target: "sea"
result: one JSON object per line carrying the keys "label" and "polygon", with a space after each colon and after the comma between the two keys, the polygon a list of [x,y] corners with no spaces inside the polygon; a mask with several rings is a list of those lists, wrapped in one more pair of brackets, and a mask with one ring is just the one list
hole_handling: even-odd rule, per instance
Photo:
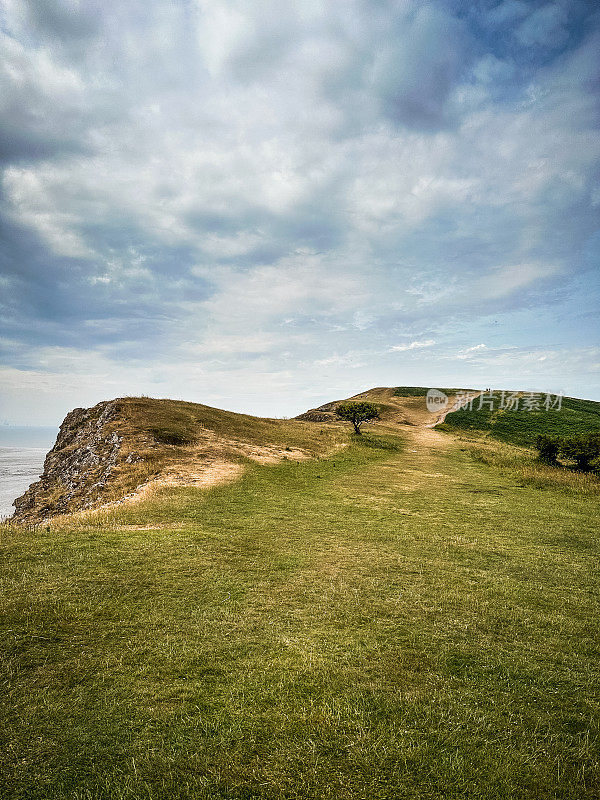
{"label": "sea", "polygon": [[14,513],[13,500],[24,493],[31,483],[37,481],[43,469],[44,460],[47,453],[52,447],[57,431],[53,428],[42,428],[7,426],[0,425],[0,520],[10,516]]}

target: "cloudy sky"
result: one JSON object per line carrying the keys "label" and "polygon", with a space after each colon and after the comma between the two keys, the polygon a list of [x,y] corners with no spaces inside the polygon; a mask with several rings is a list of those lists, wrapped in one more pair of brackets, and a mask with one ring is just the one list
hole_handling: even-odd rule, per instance
{"label": "cloudy sky", "polygon": [[0,105],[1,321],[0,422],[55,425],[70,408],[128,394],[183,398],[242,411],[281,416],[376,385],[466,385],[550,391],[600,399],[599,283],[600,213],[599,163],[600,11],[594,0],[438,0],[428,3],[405,0],[125,0],[1,0],[0,5]]}

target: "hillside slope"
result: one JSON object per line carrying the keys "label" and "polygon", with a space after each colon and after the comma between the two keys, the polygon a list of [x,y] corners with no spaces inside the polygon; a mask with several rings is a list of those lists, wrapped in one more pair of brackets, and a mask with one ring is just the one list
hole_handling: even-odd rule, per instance
{"label": "hillside slope", "polygon": [[[551,396],[549,408],[545,407],[546,395],[533,396],[525,392],[496,391],[484,393],[471,389],[445,388],[441,389],[448,397],[448,403],[443,412],[429,412],[426,403],[427,387],[377,387],[352,396],[349,400],[366,400],[379,405],[381,420],[370,424],[380,428],[393,429],[399,425],[435,427],[455,434],[469,432],[477,436],[491,436],[503,441],[531,448],[540,433],[565,437],[600,431],[600,402],[563,397],[558,408],[551,406],[558,403],[556,396]],[[326,423],[344,424],[335,416],[335,409],[344,399],[329,402],[300,415],[295,419]],[[464,402],[465,398],[474,398],[471,403],[455,408],[456,402]],[[528,411],[528,403],[534,406]]]}
{"label": "hillside slope", "polygon": [[[55,445],[46,457],[43,474],[15,503],[14,522],[34,524],[56,516],[96,508],[110,502],[119,502],[133,494],[139,498],[147,489],[177,485],[208,487],[239,477],[248,460],[265,464],[284,459],[300,460],[327,453],[348,441],[349,427],[337,419],[333,410],[338,403],[333,402],[289,420],[268,419],[230,412],[195,403],[147,398],[120,398],[100,403],[89,409],[78,408],[69,413],[62,424]],[[372,400],[382,409],[378,428],[401,425],[425,425],[436,419],[426,409],[423,391],[413,387],[395,388],[377,387],[349,398]],[[315,426],[313,422],[337,424]]]}
{"label": "hillside slope", "polygon": [[428,411],[425,387],[376,387],[342,400],[329,402],[289,420],[264,419],[188,402],[145,398],[122,398],[101,403],[90,409],[75,409],[64,419],[56,443],[47,456],[42,477],[15,501],[14,522],[36,523],[58,515],[96,508],[109,502],[118,502],[134,492],[138,498],[146,489],[178,485],[208,487],[239,477],[248,461],[266,464],[285,459],[299,460],[326,454],[350,441],[348,424],[337,419],[334,408],[344,400],[369,400],[380,408],[380,420],[371,424],[372,429],[390,433],[405,427],[432,427],[445,418],[442,429],[456,433],[468,431],[478,436],[488,436],[530,447],[541,432],[567,436],[600,429],[600,403],[564,398],[561,410],[518,411],[500,409],[501,394],[494,395],[495,410],[474,401],[472,409],[451,410],[461,398],[478,394],[471,389],[443,388],[449,399],[444,413]]}

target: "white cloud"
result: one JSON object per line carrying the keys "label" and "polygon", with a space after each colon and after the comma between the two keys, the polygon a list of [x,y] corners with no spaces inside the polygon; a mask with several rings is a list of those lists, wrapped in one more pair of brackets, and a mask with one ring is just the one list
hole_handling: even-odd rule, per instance
{"label": "white cloud", "polygon": [[319,359],[314,362],[315,366],[320,368],[333,366],[354,369],[366,367],[366,361],[364,361],[364,353],[357,353],[351,352],[342,355],[334,354],[325,358]]}
{"label": "white cloud", "polygon": [[534,263],[522,263],[519,264],[497,267],[477,281],[474,289],[483,299],[495,299],[505,297],[534,284],[541,283],[560,274],[561,270],[557,265]]}
{"label": "white cloud", "polygon": [[463,350],[456,355],[456,358],[461,359],[467,359],[471,358],[475,355],[487,350],[487,346],[482,343],[477,345],[472,346]]}
{"label": "white cloud", "polygon": [[358,270],[350,268],[348,263],[340,263],[338,271],[327,256],[301,252],[280,260],[272,266],[259,266],[243,273],[226,267],[214,272],[211,268],[196,267],[192,270],[195,275],[209,279],[214,283],[215,292],[211,298],[201,303],[194,311],[198,316],[207,319],[221,330],[234,330],[244,332],[293,313],[297,315],[318,314],[333,316],[339,313],[350,312],[364,301],[368,291]]}
{"label": "white cloud", "polygon": [[432,339],[418,341],[416,340],[406,344],[401,344],[395,345],[389,348],[389,352],[401,352],[424,348],[433,346],[436,342]]}

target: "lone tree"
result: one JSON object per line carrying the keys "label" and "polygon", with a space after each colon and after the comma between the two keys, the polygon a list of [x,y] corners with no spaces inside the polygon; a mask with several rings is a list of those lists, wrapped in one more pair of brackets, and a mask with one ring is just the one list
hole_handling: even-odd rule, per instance
{"label": "lone tree", "polygon": [[378,408],[375,404],[364,401],[358,402],[350,401],[346,401],[337,406],[335,413],[342,419],[352,422],[355,434],[361,435],[360,426],[365,422],[380,418]]}

